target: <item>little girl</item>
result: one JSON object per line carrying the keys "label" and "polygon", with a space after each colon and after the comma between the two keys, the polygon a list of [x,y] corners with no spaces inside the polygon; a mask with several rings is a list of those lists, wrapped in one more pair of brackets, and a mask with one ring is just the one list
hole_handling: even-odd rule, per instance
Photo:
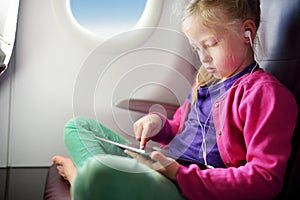
{"label": "little girl", "polygon": [[[67,125],[65,131],[65,141],[72,159],[59,156],[53,157],[53,162],[58,165],[59,173],[72,183],[72,199],[210,199],[272,199],[280,192],[291,148],[291,141],[297,117],[297,107],[293,95],[277,80],[271,75],[263,71],[254,59],[253,44],[260,22],[260,0],[192,0],[186,8],[182,23],[182,27],[192,46],[198,54],[202,65],[196,76],[194,85],[184,104],[179,108],[172,119],[168,119],[160,113],[150,113],[136,122],[134,128],[136,139],[140,141],[140,148],[144,149],[148,141],[152,140],[167,145],[167,156],[155,150],[150,156],[155,162],[145,159],[141,156],[128,150],[124,152],[116,147],[96,141],[92,136],[95,135],[126,144],[127,141],[94,120],[83,118],[77,118],[70,121]],[[207,169],[202,169],[195,163],[203,163]],[[288,109],[290,114],[282,116]],[[135,159],[127,157],[127,153]]]}

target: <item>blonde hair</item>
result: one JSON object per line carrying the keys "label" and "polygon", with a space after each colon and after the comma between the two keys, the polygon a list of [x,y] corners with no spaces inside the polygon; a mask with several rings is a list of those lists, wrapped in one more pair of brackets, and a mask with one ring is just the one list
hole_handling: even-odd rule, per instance
{"label": "blonde hair", "polygon": [[[260,24],[260,0],[190,0],[184,12],[182,19],[182,26],[183,32],[192,26],[191,19],[193,23],[199,23],[203,26],[208,28],[212,30],[217,27],[222,27],[228,30],[235,30],[236,23],[240,23],[250,19],[255,23],[257,30]],[[192,103],[196,101],[198,94],[199,87],[219,81],[211,75],[212,74],[207,73],[204,67],[200,67],[195,78],[197,84],[194,88]]]}

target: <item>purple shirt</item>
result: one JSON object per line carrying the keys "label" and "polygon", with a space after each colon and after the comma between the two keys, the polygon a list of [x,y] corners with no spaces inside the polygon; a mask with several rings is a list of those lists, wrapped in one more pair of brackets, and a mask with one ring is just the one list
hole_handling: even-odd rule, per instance
{"label": "purple shirt", "polygon": [[[250,73],[256,67],[256,63],[253,63],[241,72],[238,74],[220,83],[213,85],[202,87],[199,88],[197,102],[193,105],[192,105],[186,121],[184,130],[179,134],[170,142],[169,147],[169,151],[168,156],[176,159],[180,159],[203,163],[204,163],[202,146],[203,138],[202,132],[204,131],[206,143],[207,164],[216,167],[225,167],[225,166],[220,156],[217,144],[216,137],[216,131],[213,123],[213,119],[211,111],[211,108],[214,101],[224,95],[229,88],[233,85],[233,83],[246,73]],[[191,102],[192,90],[187,98],[188,102],[192,103]],[[199,124],[199,120],[202,126],[202,128]]]}

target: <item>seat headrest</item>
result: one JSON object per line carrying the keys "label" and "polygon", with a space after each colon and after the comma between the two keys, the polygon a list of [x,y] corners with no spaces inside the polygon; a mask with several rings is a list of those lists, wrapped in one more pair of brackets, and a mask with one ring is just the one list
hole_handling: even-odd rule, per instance
{"label": "seat headrest", "polygon": [[290,0],[286,1],[278,0],[261,0],[261,8],[262,12],[261,19],[261,25],[258,32],[259,42],[258,48],[256,49],[258,58],[264,60],[292,60],[299,59],[300,41],[300,0]]}
{"label": "seat headrest", "polygon": [[300,13],[300,0],[290,0],[286,1],[278,0],[261,0],[261,11],[262,9],[261,24],[258,33],[258,44],[255,50],[256,58],[264,69],[275,76],[287,87],[288,87],[295,96],[299,106],[300,104],[300,56],[299,52],[300,48],[300,25],[299,21]]}

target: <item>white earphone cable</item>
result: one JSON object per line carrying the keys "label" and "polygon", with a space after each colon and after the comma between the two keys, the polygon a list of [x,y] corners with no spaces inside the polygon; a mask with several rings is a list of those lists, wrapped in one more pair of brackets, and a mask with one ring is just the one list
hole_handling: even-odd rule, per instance
{"label": "white earphone cable", "polygon": [[[208,116],[203,125],[202,123],[201,123],[199,114],[197,106],[197,102],[194,103],[194,107],[196,114],[197,120],[201,129],[202,139],[202,143],[201,147],[202,151],[202,155],[204,160],[204,164],[209,168],[213,168],[213,166],[209,165],[208,166],[207,159],[207,152],[206,135],[206,131],[205,129],[211,116],[212,112],[212,108],[211,108]],[[249,77],[251,75],[258,65],[257,61],[255,65],[251,70],[250,73],[247,77]],[[221,97],[225,95],[229,90],[236,87],[242,83],[242,82],[228,89],[225,93],[221,95]],[[246,77],[245,82],[247,79]]]}

